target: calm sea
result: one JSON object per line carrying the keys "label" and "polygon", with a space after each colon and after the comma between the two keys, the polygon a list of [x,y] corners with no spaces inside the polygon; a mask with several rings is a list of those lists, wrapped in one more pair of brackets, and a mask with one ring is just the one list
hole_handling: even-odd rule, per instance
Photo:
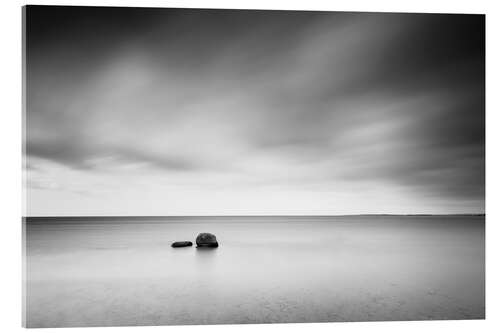
{"label": "calm sea", "polygon": [[[484,216],[338,216],[332,217],[201,217],[27,218],[25,224],[25,323],[29,327],[97,326],[309,322],[394,320],[471,319],[484,318],[485,279]],[[199,232],[210,232],[216,235],[220,245],[218,249],[170,248],[172,241],[193,240]]]}

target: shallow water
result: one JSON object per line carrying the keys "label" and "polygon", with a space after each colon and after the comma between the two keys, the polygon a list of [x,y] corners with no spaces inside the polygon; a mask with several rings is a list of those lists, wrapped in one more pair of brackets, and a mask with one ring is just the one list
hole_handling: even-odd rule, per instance
{"label": "shallow water", "polygon": [[[484,216],[352,216],[348,217],[258,217],[114,218],[42,219],[28,218],[25,231],[26,248],[26,326],[33,327],[254,323],[441,319],[473,319],[484,318],[485,277],[484,272]],[[210,232],[216,235],[220,245],[218,249],[170,248],[171,241],[194,240],[199,232]]]}

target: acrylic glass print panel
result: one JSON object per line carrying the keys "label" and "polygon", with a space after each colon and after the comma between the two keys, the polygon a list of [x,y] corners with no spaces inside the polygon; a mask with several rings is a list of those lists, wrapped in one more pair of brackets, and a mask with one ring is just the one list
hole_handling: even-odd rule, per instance
{"label": "acrylic glass print panel", "polygon": [[457,319],[482,319],[485,315],[485,28],[483,15],[136,8],[30,6],[24,7],[24,177],[25,209],[23,221],[24,271],[23,316],[26,327],[274,323]]}

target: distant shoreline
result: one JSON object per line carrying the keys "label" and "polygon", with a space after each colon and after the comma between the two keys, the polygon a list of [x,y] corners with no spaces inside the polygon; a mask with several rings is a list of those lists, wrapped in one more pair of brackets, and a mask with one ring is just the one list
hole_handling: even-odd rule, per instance
{"label": "distant shoreline", "polygon": [[100,219],[106,221],[114,221],[118,219],[136,220],[159,219],[183,219],[187,220],[204,218],[211,219],[224,219],[237,218],[241,219],[264,218],[286,218],[297,219],[310,217],[315,218],[348,217],[485,217],[486,214],[475,214],[472,213],[468,214],[368,214],[324,215],[219,215],[185,215],[155,216],[74,216],[23,216],[22,220],[26,222],[60,221],[66,220],[72,221],[91,220]]}

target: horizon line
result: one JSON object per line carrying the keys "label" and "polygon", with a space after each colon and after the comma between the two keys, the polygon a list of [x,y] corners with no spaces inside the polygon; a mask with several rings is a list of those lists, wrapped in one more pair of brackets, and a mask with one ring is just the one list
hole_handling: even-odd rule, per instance
{"label": "horizon line", "polygon": [[254,215],[61,215],[57,216],[45,215],[29,216],[23,215],[22,218],[170,218],[175,217],[179,218],[188,217],[338,217],[361,216],[485,216],[487,213],[422,213],[408,214],[402,213],[398,214],[382,213],[369,213],[365,214],[301,214],[289,215],[285,214],[261,215],[256,214]]}

